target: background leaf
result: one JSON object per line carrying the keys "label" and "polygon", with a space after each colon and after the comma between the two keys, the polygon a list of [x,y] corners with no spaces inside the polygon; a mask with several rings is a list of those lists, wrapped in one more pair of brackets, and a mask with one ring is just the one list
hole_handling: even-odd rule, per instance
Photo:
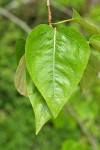
{"label": "background leaf", "polygon": [[28,95],[34,111],[35,115],[36,132],[37,135],[38,133],[41,129],[44,124],[52,117],[52,115],[44,99],[34,84],[27,70],[26,73],[26,77],[27,87]]}
{"label": "background leaf", "polygon": [[97,50],[100,52],[100,35],[93,35],[90,39],[89,41],[92,46]]}
{"label": "background leaf", "polygon": [[94,34],[100,34],[100,29],[98,28],[99,27],[93,24],[89,21],[86,20],[81,17],[80,16],[77,11],[73,9],[73,17],[74,21],[78,23],[83,27],[91,34],[93,35]]}
{"label": "background leaf", "polygon": [[83,74],[85,68],[89,59],[90,51],[89,47],[84,37],[83,37],[77,32],[73,29],[66,27],[59,28],[56,32],[51,26],[47,25],[40,25],[33,29],[32,31],[29,35],[26,42],[26,51],[25,49],[26,57],[26,62],[27,68],[30,74],[33,81],[44,98],[54,117],[56,117],[70,96],[77,86]]}
{"label": "background leaf", "polygon": [[93,85],[97,79],[98,78],[98,74],[100,70],[100,63],[96,57],[97,56],[95,56],[91,53],[89,61],[84,73],[84,74],[80,83],[80,86],[83,91],[88,92],[89,92],[91,86],[93,86]]}
{"label": "background leaf", "polygon": [[77,18],[78,19],[82,19],[82,18],[78,12],[74,9],[73,10],[73,17],[72,15],[73,19]]}
{"label": "background leaf", "polygon": [[25,56],[23,55],[19,62],[19,64],[16,71],[14,83],[15,83],[15,86],[18,92],[22,95],[27,96],[26,80],[26,69],[25,60]]}
{"label": "background leaf", "polygon": [[25,52],[25,44],[26,42],[24,38],[19,38],[16,42],[16,56],[17,64],[18,64],[21,58]]}

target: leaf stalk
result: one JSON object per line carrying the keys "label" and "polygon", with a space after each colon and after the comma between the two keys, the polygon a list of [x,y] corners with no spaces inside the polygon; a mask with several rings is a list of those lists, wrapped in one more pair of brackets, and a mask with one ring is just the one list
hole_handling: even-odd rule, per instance
{"label": "leaf stalk", "polygon": [[56,25],[67,22],[74,21],[74,19],[68,19],[66,20],[60,21],[55,23],[51,23],[51,25]]}

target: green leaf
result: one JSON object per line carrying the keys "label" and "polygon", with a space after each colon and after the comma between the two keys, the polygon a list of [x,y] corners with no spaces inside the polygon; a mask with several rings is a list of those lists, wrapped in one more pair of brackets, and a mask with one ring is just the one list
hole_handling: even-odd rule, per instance
{"label": "green leaf", "polygon": [[89,41],[92,46],[97,50],[100,52],[100,35],[93,35],[90,39]]}
{"label": "green leaf", "polygon": [[78,19],[82,19],[82,18],[78,12],[74,9],[73,10],[73,17],[71,18],[76,19],[74,18]]}
{"label": "green leaf", "polygon": [[18,64],[22,56],[24,55],[25,51],[25,46],[26,40],[25,42],[24,38],[19,38],[16,42],[16,56],[17,64]]}
{"label": "green leaf", "polygon": [[46,101],[48,106],[52,113],[54,117],[56,117],[71,95],[76,88],[82,77],[83,73],[88,61],[90,53],[90,49],[88,44],[87,43],[87,42],[83,36],[73,29],[66,27],[59,28],[58,30],[52,28],[54,27],[47,25],[40,25],[33,29],[32,31],[29,35],[26,42],[25,55],[27,68],[30,74],[33,81],[38,89],[39,90]]}
{"label": "green leaf", "polygon": [[33,108],[35,115],[36,131],[36,135],[37,135],[39,131],[40,131],[42,127],[52,116],[52,115],[44,99],[41,94],[36,87],[33,82],[27,70],[26,75],[27,89],[29,98]]}
{"label": "green leaf", "polygon": [[85,92],[89,91],[91,88],[91,87],[95,82],[98,76],[98,74],[100,70],[100,63],[96,57],[91,53],[89,61],[83,76],[81,81],[80,84],[81,89]]}
{"label": "green leaf", "polygon": [[73,17],[74,21],[78,23],[88,31],[89,33],[93,35],[94,34],[100,34],[100,30],[97,26],[86,20],[81,17],[80,16],[77,11],[73,9]]}
{"label": "green leaf", "polygon": [[26,80],[26,67],[25,60],[25,56],[23,55],[19,62],[19,64],[16,71],[14,83],[15,83],[15,86],[18,92],[22,95],[27,96]]}

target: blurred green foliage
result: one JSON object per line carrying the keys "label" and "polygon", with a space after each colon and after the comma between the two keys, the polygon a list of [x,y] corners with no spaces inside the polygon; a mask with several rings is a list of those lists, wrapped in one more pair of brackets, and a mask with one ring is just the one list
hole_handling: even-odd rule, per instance
{"label": "blurred green foliage", "polygon": [[74,0],[76,1],[70,0],[60,0],[56,1],[60,4],[61,4],[65,6],[77,9],[81,9],[79,8],[82,7],[82,6],[85,2],[87,0]]}
{"label": "blurred green foliage", "polygon": [[[34,118],[34,114],[30,103],[28,99],[23,97],[18,94],[14,86],[14,76],[17,64],[16,63],[16,58],[15,41],[21,36],[26,38],[27,34],[19,27],[10,21],[6,18],[0,15],[0,150],[61,150],[92,150],[92,147],[89,142],[87,137],[83,134],[76,120],[70,114],[66,107],[60,113],[56,120],[50,120],[45,126],[41,132],[37,136],[35,135]],[[84,78],[84,85],[83,87],[78,87],[75,92],[72,96],[69,101],[71,105],[75,110],[77,114],[83,122],[85,128],[89,131],[96,142],[99,150],[100,148],[100,106],[99,108],[100,100],[100,73],[96,77],[92,76],[92,72],[88,74],[91,84],[88,85],[90,86],[86,86],[87,82]],[[45,1],[39,2],[41,1],[33,1],[29,0],[29,3],[25,4],[22,0],[14,0],[16,1],[8,0],[0,0],[0,4],[3,8],[8,9],[16,16],[23,20],[32,27],[36,26],[38,24],[43,23],[47,23],[47,12],[46,5]],[[54,3],[62,7],[67,8],[71,10],[72,7],[78,10],[81,15],[90,19],[97,24],[100,25],[100,3],[92,3],[95,1],[81,0],[75,0],[77,1],[69,0],[59,0]],[[51,10],[52,8],[52,12],[53,20],[55,21],[63,19],[69,18],[69,16],[66,9],[66,14],[58,8],[52,5]],[[93,49],[92,52],[95,57],[100,64],[100,54]],[[84,30],[75,24],[70,23],[73,28],[77,27],[77,29],[85,35]],[[91,63],[90,66],[94,72],[93,66],[96,70],[98,63]],[[18,7],[12,9],[12,2],[18,3]],[[94,79],[91,83],[91,78]],[[83,88],[86,87],[86,89]]]}

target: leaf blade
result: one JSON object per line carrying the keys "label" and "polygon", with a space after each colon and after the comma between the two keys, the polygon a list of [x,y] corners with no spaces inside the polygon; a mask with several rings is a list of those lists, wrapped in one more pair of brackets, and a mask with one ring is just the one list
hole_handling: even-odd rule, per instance
{"label": "leaf blade", "polygon": [[26,77],[27,87],[28,95],[34,111],[35,115],[36,132],[36,136],[38,134],[42,127],[52,116],[52,115],[44,99],[36,87],[31,78],[27,70],[26,73]]}
{"label": "leaf blade", "polygon": [[97,50],[100,52],[100,35],[93,35],[90,39],[89,41],[92,46]]}
{"label": "leaf blade", "polygon": [[[57,117],[58,114],[70,96],[71,94],[75,89],[81,78],[87,63],[90,54],[90,50],[88,45],[86,41],[79,33],[74,30],[70,28],[65,27],[61,28],[57,31],[56,31],[51,27],[47,25],[40,25],[34,29],[33,30],[29,35],[26,42],[26,48],[25,52],[26,62],[27,68],[30,74],[33,81],[43,96],[48,106],[54,117]],[[81,45],[83,44],[78,45],[78,43],[81,43],[82,41],[84,46]],[[44,30],[45,28],[44,33],[43,32],[43,28]],[[79,63],[80,60],[80,65]]]}
{"label": "leaf blade", "polygon": [[91,53],[88,64],[84,72],[82,79],[80,83],[80,88],[81,88],[83,92],[89,92],[93,84],[94,84],[98,77],[98,74],[100,70],[100,63],[96,57],[96,56]]}
{"label": "leaf blade", "polygon": [[73,17],[71,17],[75,20],[74,21],[78,23],[91,34],[93,35],[94,34],[100,34],[100,29],[99,29],[97,25],[96,27],[96,25],[92,23],[87,20],[83,19],[78,13],[77,11],[73,9]]}
{"label": "leaf blade", "polygon": [[27,97],[28,95],[27,94],[26,81],[26,71],[25,73],[26,68],[25,59],[25,55],[23,55],[19,62],[15,75],[14,83],[17,90],[20,94]]}

